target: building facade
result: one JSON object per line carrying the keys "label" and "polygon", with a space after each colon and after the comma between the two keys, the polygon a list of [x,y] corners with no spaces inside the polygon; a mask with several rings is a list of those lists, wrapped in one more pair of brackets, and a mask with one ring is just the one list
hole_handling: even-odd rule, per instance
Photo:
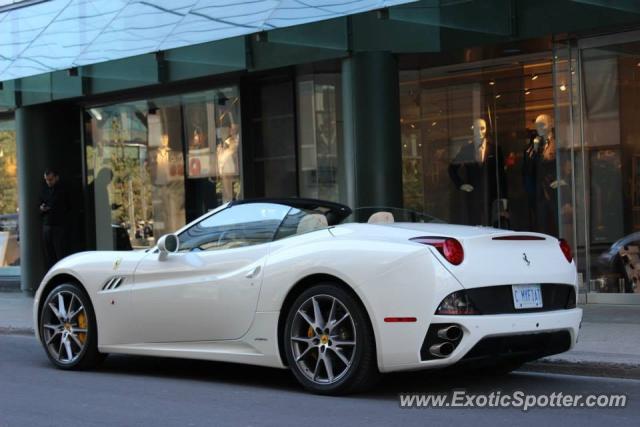
{"label": "building facade", "polygon": [[[12,2],[0,10],[0,58],[8,58],[0,69],[0,254],[4,263],[0,275],[21,274],[23,290],[35,289],[43,272],[37,203],[44,167],[56,167],[74,195],[74,212],[70,219],[69,252],[90,249],[128,250],[153,246],[156,239],[226,201],[242,198],[296,196],[340,201],[354,207],[388,206],[420,211],[449,222],[544,232],[570,241],[578,264],[581,302],[640,304],[640,126],[640,6],[627,1],[569,0],[495,0],[390,2],[377,9],[370,5],[316,14],[312,22],[272,29],[245,29],[238,35],[145,51],[140,43],[163,31],[166,14],[197,15],[180,2],[149,2],[100,46],[105,55],[67,65],[50,60],[48,72],[29,70],[28,60],[49,61],[31,45],[13,56],[2,47],[20,44],[45,10],[58,2]],[[71,35],[64,36],[68,46],[91,31],[81,28],[95,1],[64,1]],[[131,2],[122,1],[117,16],[124,17]],[[157,24],[136,26],[144,17]],[[321,1],[312,10],[324,10]]]}

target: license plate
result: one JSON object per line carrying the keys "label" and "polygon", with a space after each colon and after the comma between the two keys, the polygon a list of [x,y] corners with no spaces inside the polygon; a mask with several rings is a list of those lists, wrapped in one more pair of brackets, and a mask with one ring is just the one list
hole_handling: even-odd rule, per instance
{"label": "license plate", "polygon": [[530,285],[512,285],[513,299],[515,309],[520,309],[539,308],[543,306],[540,285],[538,284],[532,284]]}

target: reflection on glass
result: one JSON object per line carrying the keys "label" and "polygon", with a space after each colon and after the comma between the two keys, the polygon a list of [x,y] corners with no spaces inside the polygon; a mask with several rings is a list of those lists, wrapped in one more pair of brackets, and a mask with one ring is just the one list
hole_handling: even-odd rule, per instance
{"label": "reflection on glass", "polygon": [[16,147],[15,121],[10,120],[0,121],[0,193],[3,197],[0,197],[0,274],[19,274],[20,256],[18,226],[18,193]]}
{"label": "reflection on glass", "polygon": [[216,188],[215,192],[221,195],[221,203],[241,198],[240,137],[240,100],[237,88],[224,88],[209,93],[191,95],[185,98],[184,110],[186,139],[188,148],[188,179],[205,179],[215,184]]}
{"label": "reflection on glass", "polygon": [[298,122],[298,141],[300,196],[335,201],[339,201],[338,168],[337,161],[342,132],[338,129],[338,118],[342,115],[338,110],[339,103],[340,79],[340,74],[318,74],[299,77],[297,82],[298,110],[297,114]]}
{"label": "reflection on glass", "polygon": [[640,293],[640,237],[640,207],[638,203],[640,143],[640,124],[638,120],[640,109],[637,101],[640,96],[640,43],[636,42],[606,47],[582,50],[582,87],[584,94],[584,169],[588,180],[584,184],[589,216],[588,233],[589,292],[601,293]]}
{"label": "reflection on glass", "polygon": [[185,178],[197,184],[192,196],[194,200],[207,201],[206,205],[196,206],[196,216],[223,203],[240,197],[240,108],[237,88],[224,88],[213,91],[88,109],[86,117],[88,134],[87,159],[90,193],[94,196],[96,225],[96,245],[98,249],[126,250],[151,246],[162,235],[176,230],[186,223]]}
{"label": "reflection on glass", "polygon": [[558,235],[558,200],[560,190],[568,187],[571,180],[559,177],[557,146],[554,125],[554,86],[551,57],[530,59],[523,57],[521,61],[502,66],[478,67],[453,66],[401,72],[400,85],[404,204],[406,208],[424,212],[454,223],[536,231]]}

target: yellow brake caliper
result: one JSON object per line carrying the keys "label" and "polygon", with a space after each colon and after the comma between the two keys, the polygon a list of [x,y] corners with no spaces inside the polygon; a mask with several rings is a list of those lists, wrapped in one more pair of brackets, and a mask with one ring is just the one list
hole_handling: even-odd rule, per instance
{"label": "yellow brake caliper", "polygon": [[[86,329],[87,327],[87,321],[86,316],[83,312],[78,315],[78,327],[82,329]],[[78,339],[83,343],[85,342],[86,338],[86,333],[78,333]]]}

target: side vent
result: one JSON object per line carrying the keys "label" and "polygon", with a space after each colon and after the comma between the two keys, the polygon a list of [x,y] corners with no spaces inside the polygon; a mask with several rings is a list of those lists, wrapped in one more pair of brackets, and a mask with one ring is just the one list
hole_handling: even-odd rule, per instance
{"label": "side vent", "polygon": [[121,276],[115,276],[111,278],[103,285],[102,290],[103,291],[115,290],[116,289],[125,282],[125,278]]}

